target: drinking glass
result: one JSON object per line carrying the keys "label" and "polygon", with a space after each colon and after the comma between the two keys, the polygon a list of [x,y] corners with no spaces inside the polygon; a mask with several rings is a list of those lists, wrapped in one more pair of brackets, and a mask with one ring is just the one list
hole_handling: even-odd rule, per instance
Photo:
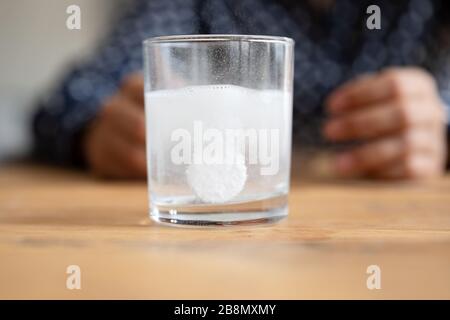
{"label": "drinking glass", "polygon": [[146,130],[150,215],[156,221],[173,225],[187,225],[202,226],[262,223],[278,220],[288,215],[287,199],[289,190],[291,150],[293,75],[293,40],[285,37],[238,35],[186,35],[157,37],[144,40],[144,63]]}

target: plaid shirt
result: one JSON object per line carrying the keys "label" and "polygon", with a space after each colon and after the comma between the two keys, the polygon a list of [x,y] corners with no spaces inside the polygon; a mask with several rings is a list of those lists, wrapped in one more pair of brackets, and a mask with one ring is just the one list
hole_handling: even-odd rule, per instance
{"label": "plaid shirt", "polygon": [[[432,73],[437,81],[442,98],[450,105],[450,9],[444,0],[408,0],[392,1],[342,0],[336,1],[328,8],[319,8],[314,4],[320,1],[266,0],[135,0],[115,26],[90,59],[72,68],[53,92],[40,102],[33,123],[35,154],[39,158],[62,164],[82,164],[82,157],[79,147],[82,131],[98,112],[103,100],[114,93],[123,77],[132,72],[142,70],[142,40],[154,36],[184,34],[260,34],[292,37],[296,41],[295,56],[294,106],[294,139],[308,143],[321,143],[320,125],[326,115],[321,104],[329,92],[347,80],[361,73],[376,71],[389,66],[420,66]],[[375,3],[381,7],[381,30],[366,29],[366,7]]]}

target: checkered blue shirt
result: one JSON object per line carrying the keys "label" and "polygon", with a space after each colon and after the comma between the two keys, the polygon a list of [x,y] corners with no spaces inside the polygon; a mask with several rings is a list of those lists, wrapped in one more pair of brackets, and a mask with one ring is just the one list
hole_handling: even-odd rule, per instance
{"label": "checkered blue shirt", "polygon": [[[41,101],[33,122],[35,156],[61,164],[82,164],[82,157],[79,146],[83,130],[98,112],[103,100],[116,91],[122,78],[128,74],[142,69],[142,40],[153,36],[187,34],[260,34],[292,37],[296,42],[295,55],[294,108],[294,139],[308,143],[321,142],[320,127],[325,115],[321,104],[329,92],[347,80],[361,73],[376,71],[389,66],[421,66],[431,72],[436,79],[443,99],[450,105],[450,7],[444,0],[403,0],[395,1],[339,0],[327,9],[321,9],[314,5],[315,1],[272,0],[135,0],[131,6],[123,9],[123,16],[89,60],[72,67],[58,87]],[[382,30],[370,30],[366,28],[367,8],[372,3],[381,7]]]}

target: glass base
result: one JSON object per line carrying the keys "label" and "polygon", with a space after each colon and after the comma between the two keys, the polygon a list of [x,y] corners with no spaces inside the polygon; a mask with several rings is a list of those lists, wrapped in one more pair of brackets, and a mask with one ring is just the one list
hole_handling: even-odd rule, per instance
{"label": "glass base", "polygon": [[155,221],[166,225],[177,226],[222,226],[245,225],[250,225],[272,223],[280,220],[288,215],[287,196],[284,195],[273,198],[250,202],[224,205],[219,205],[197,206],[193,205],[185,206],[160,206],[153,203],[150,216]]}

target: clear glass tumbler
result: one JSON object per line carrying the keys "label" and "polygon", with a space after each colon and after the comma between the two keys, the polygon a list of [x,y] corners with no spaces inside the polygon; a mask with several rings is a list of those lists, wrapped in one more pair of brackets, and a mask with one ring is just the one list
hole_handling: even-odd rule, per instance
{"label": "clear glass tumbler", "polygon": [[173,225],[229,225],[270,222],[278,220],[288,215],[287,200],[289,188],[291,148],[293,74],[293,39],[280,37],[240,35],[188,35],[150,38],[144,42],[144,62],[147,150],[150,214],[154,220]]}

